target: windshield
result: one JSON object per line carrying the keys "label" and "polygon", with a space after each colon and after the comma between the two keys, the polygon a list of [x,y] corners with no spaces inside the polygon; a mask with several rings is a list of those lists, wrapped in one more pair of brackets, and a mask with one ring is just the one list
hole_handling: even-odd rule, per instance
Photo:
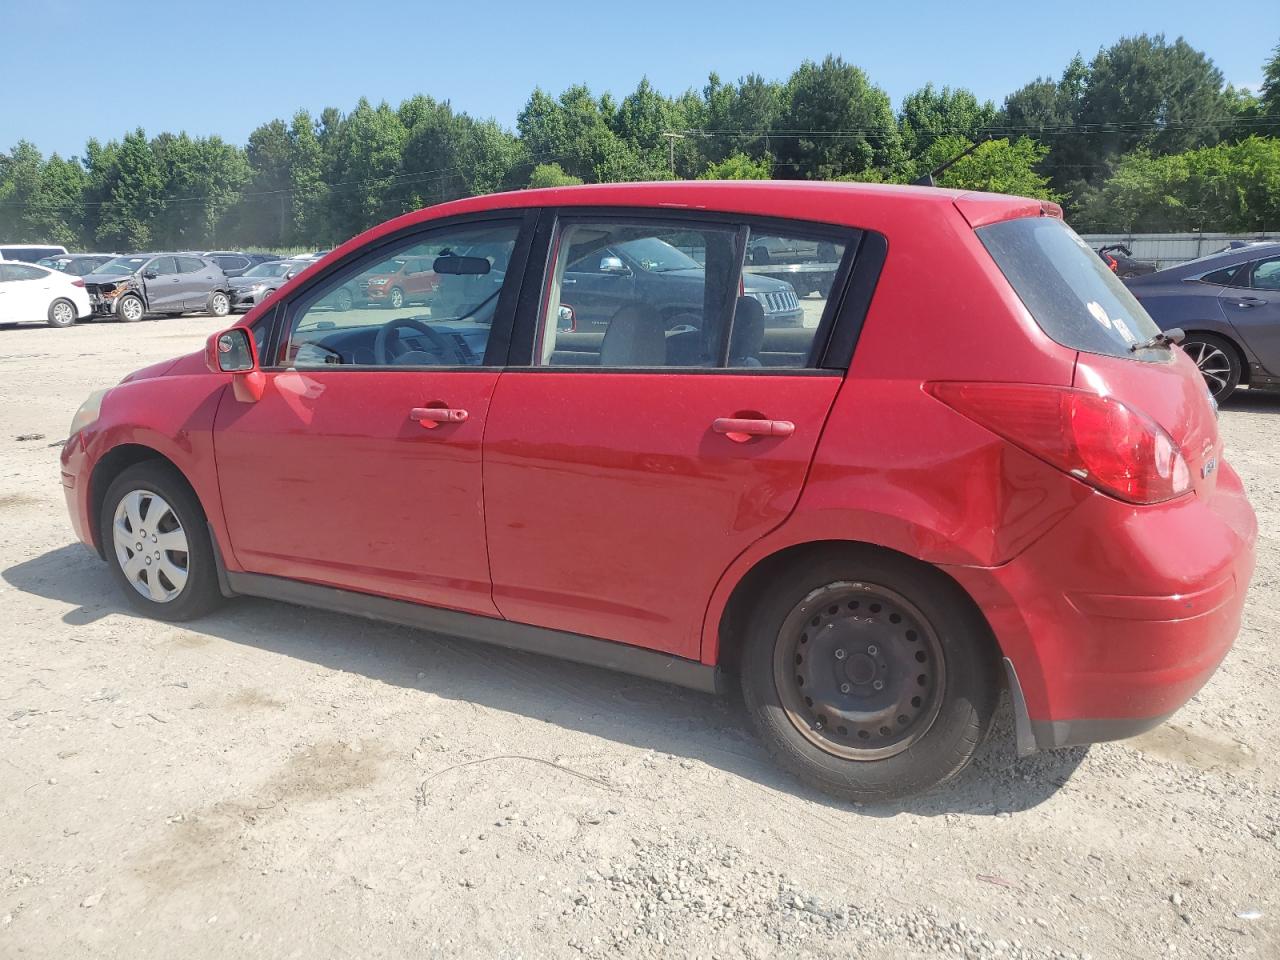
{"label": "windshield", "polygon": [[136,256],[132,257],[122,257],[116,258],[98,267],[95,272],[111,275],[126,275],[134,273],[142,267],[151,258]]}
{"label": "windshield", "polygon": [[687,269],[701,269],[701,265],[695,260],[668,243],[655,237],[643,237],[638,239],[617,244],[617,249],[638,263],[641,268],[649,272],[659,273]]}
{"label": "windshield", "polygon": [[274,261],[260,264],[246,271],[242,276],[249,277],[263,277],[270,278],[281,277],[288,273],[291,268],[290,263],[283,261]]}
{"label": "windshield", "polygon": [[1053,340],[1072,349],[1118,357],[1135,357],[1130,347],[1146,341],[1159,332],[1159,328],[1125,286],[1076,233],[1056,218],[1039,217],[1010,220],[977,229],[976,233],[1038,325]]}

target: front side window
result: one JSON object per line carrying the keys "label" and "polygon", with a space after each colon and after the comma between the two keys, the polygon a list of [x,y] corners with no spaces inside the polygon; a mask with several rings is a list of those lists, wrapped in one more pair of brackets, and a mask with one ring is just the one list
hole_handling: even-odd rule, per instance
{"label": "front side window", "polygon": [[[708,369],[802,368],[811,364],[816,335],[843,264],[848,243],[813,236],[764,234],[747,224],[573,219],[562,222],[547,283],[534,362],[539,365],[623,369],[653,367]],[[756,249],[789,250],[786,259],[752,252]]]}
{"label": "front side window", "polygon": [[160,276],[176,274],[177,270],[174,257],[168,256],[154,258],[148,265],[146,272]]}
{"label": "front side window", "polygon": [[[303,293],[289,309],[289,330],[283,341],[279,363],[288,367],[309,368],[341,366],[456,367],[483,365],[491,329],[519,231],[518,222],[453,225],[392,243],[372,261],[356,268],[340,267]],[[429,270],[431,282],[407,287],[393,281],[406,262],[420,259]]]}

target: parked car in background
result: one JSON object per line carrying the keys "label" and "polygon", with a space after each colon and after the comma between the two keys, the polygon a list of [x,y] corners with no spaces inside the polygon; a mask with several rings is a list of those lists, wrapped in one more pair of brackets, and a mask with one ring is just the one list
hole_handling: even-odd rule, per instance
{"label": "parked car in background", "polygon": [[87,318],[91,311],[84,280],[33,264],[6,261],[0,263],[0,323],[44,322],[55,327],[71,327],[78,319]]}
{"label": "parked car in background", "polygon": [[283,259],[279,255],[264,253],[249,253],[234,251],[207,251],[197,254],[203,257],[213,260],[228,278],[240,276],[253,267],[263,263],[277,261]]}
{"label": "parked car in background", "polygon": [[44,258],[66,254],[66,248],[60,245],[14,244],[0,244],[0,261],[10,261],[35,263]]}
{"label": "parked car in background", "polygon": [[313,265],[315,261],[291,259],[284,259],[257,264],[242,274],[229,279],[232,309],[239,312],[255,306],[294,276]]}
{"label": "parked car in background", "polygon": [[72,276],[84,276],[91,273],[99,267],[116,258],[120,254],[110,253],[106,254],[86,253],[71,253],[43,258],[37,264]]}
{"label": "parked car in background", "polygon": [[185,312],[200,311],[216,316],[226,316],[231,310],[230,283],[215,262],[210,259],[179,253],[145,253],[115,258],[84,278],[95,316],[113,316],[125,322],[137,322],[150,312],[176,316]]}
{"label": "parked car in background", "polygon": [[434,256],[397,259],[391,262],[387,272],[368,276],[360,286],[365,300],[371,304],[385,305],[397,310],[407,303],[430,303],[439,285],[440,279],[433,271]]}
{"label": "parked car in background", "polygon": [[1155,272],[1156,268],[1154,264],[1133,258],[1131,250],[1123,244],[1113,244],[1101,247],[1097,251],[1098,255],[1113,273],[1123,280],[1134,277],[1146,275]]}
{"label": "parked car in background", "polygon": [[1280,387],[1280,242],[1245,245],[1126,281],[1126,285],[1162,329],[1181,328],[1186,334],[1180,345],[1195,361],[1215,399],[1227,399],[1239,384],[1261,389]]}
{"label": "parked car in background", "polygon": [[[103,558],[133,608],[164,620],[189,620],[236,593],[361,614],[715,691],[736,682],[769,753],[807,783],[855,801],[883,801],[928,789],[956,775],[979,749],[1007,686],[1019,753],[1135,735],[1160,724],[1199,690],[1229,650],[1240,623],[1258,529],[1239,477],[1224,460],[1214,409],[1194,364],[1169,342],[1051,203],[953,190],[860,184],[690,181],[530,190],[467,199],[403,216],[353,239],[189,356],[149,367],[85,401],[61,450],[61,484],[77,535]],[[744,292],[743,241],[756,233],[832,243],[841,278],[813,326],[769,328],[761,301]],[[429,254],[442,286],[461,279],[448,304],[339,314],[332,305],[350,284]],[[587,263],[620,285],[604,324],[565,330],[559,312],[577,293],[570,266]],[[671,326],[662,272],[678,272],[683,322]],[[693,266],[671,255],[673,239],[699,255]]]}

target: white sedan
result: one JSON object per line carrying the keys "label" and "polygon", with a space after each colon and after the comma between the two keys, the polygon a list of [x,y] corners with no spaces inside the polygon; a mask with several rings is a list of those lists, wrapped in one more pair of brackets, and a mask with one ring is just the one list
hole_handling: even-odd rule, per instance
{"label": "white sedan", "polygon": [[0,323],[35,322],[43,321],[54,327],[68,327],[91,315],[91,307],[83,279],[28,263],[6,261],[0,263]]}

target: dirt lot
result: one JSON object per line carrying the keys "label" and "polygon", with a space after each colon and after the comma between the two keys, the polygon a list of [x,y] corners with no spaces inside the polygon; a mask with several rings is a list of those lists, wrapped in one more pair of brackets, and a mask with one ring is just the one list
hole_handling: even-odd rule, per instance
{"label": "dirt lot", "polygon": [[58,480],[57,445],[82,397],[138,366],[197,347],[219,321],[186,318],[133,325],[0,329],[0,957],[680,957],[1280,957],[1280,667],[1280,397],[1241,395],[1221,414],[1229,458],[1247,480],[1262,526],[1258,566],[1242,634],[1222,670],[1173,722],[1138,740],[1014,761],[1006,719],[975,765],[954,786],[902,807],[860,808],[814,796],[774,770],[743,724],[737,704],[600,671],[264,601],[238,600],[205,621],[179,628],[127,614],[104,565],[72,540]]}

